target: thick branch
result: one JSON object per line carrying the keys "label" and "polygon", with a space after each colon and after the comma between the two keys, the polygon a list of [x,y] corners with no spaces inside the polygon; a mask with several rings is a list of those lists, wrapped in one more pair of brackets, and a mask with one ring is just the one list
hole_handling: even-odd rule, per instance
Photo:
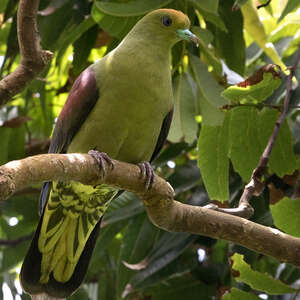
{"label": "thick branch", "polygon": [[4,105],[16,94],[24,89],[26,85],[40,73],[52,58],[52,52],[42,50],[40,46],[40,39],[37,28],[37,13],[39,4],[39,0],[20,0],[18,11],[17,22],[18,39],[21,56],[21,62],[15,71],[4,78],[0,82],[0,106]]}
{"label": "thick branch", "polygon": [[10,162],[0,167],[0,200],[4,200],[17,191],[31,184],[43,181],[62,180],[76,180],[86,184],[95,184],[104,183],[134,192],[143,200],[149,217],[157,226],[169,231],[182,232],[188,232],[231,241],[258,252],[275,257],[280,260],[300,266],[300,238],[296,238],[269,227],[263,226],[236,216],[229,215],[201,207],[197,207],[183,204],[173,199],[174,192],[171,186],[161,178],[156,176],[151,191],[145,192],[143,183],[140,179],[140,171],[137,166],[114,160],[115,166],[113,170],[107,170],[107,175],[105,179],[101,179],[98,168],[93,158],[86,154],[45,154],[26,158],[22,160]]}

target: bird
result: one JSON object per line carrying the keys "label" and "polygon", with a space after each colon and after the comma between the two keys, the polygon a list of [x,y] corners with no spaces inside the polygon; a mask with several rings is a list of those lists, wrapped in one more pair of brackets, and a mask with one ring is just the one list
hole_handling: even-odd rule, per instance
{"label": "bird", "polygon": [[[144,176],[146,189],[150,189],[154,179],[153,170],[150,165],[162,148],[167,137],[173,115],[173,98],[170,59],[170,51],[174,44],[182,40],[186,40],[198,44],[199,40],[190,30],[190,20],[183,12],[164,8],[150,12],[138,21],[117,47],[83,71],[75,81],[55,124],[48,153],[89,153],[96,159],[103,176],[105,176],[105,166],[113,167],[112,159],[140,165],[139,166]],[[100,228],[102,217],[111,200],[118,196],[120,192],[117,188],[103,184],[92,186],[73,181],[54,181],[44,183],[40,197],[41,216],[35,233],[23,262],[20,275],[20,280],[23,290],[30,295],[45,295],[55,298],[66,298],[76,291],[84,279]]]}

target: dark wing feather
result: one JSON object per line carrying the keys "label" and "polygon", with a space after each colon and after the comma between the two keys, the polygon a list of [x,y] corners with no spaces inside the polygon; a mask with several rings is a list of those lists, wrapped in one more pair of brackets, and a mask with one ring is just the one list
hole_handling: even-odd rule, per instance
{"label": "dark wing feather", "polygon": [[[74,83],[71,89],[66,102],[57,120],[53,133],[48,153],[66,153],[67,149],[73,138],[84,122],[97,101],[99,96],[96,79],[92,67],[89,67],[81,73]],[[39,212],[41,216],[44,206],[47,201],[52,184],[50,182],[46,182],[43,186],[40,197],[39,206]]]}
{"label": "dark wing feather", "polygon": [[161,150],[167,138],[172,120],[173,114],[173,109],[169,111],[169,112],[164,119],[162,125],[159,137],[158,138],[156,146],[152,155],[150,161],[151,162],[155,159]]}
{"label": "dark wing feather", "polygon": [[93,69],[89,67],[77,78],[72,87],[66,102],[57,120],[50,145],[49,153],[65,153],[74,136],[78,131],[94,106],[98,99],[99,93],[96,80]]}
{"label": "dark wing feather", "polygon": [[[72,277],[66,283],[57,282],[51,274],[48,284],[40,284],[41,268],[41,261],[42,257],[38,247],[38,241],[42,223],[44,206],[47,202],[52,185],[52,182],[46,182],[43,186],[40,198],[40,210],[41,218],[28,252],[24,260],[21,272],[21,281],[24,289],[32,294],[37,294],[45,292],[54,297],[68,297],[73,291],[77,289],[83,280],[87,270],[89,261],[92,254],[100,227],[101,219],[93,230],[79,259]],[[79,76],[72,87],[67,100],[58,118],[53,134],[49,150],[49,153],[65,153],[71,141],[82,125],[91,111],[98,99],[99,95],[93,69],[90,67]]]}

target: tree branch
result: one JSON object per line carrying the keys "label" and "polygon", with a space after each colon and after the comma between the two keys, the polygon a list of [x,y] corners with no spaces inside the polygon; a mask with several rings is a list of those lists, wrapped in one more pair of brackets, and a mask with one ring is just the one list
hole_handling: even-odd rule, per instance
{"label": "tree branch", "polygon": [[261,193],[265,185],[261,181],[261,179],[264,174],[268,164],[270,156],[272,150],[279,132],[284,120],[289,107],[290,97],[292,88],[293,78],[295,74],[295,71],[299,63],[300,59],[300,47],[299,47],[294,64],[292,66],[290,69],[290,73],[287,79],[286,86],[286,93],[283,105],[282,111],[279,118],[276,122],[273,131],[261,156],[259,162],[257,166],[254,170],[251,176],[250,182],[246,185],[242,195],[239,202],[239,206],[249,206],[249,202],[253,195],[257,195]]}
{"label": "tree branch", "polygon": [[15,192],[29,185],[43,181],[64,180],[74,180],[93,185],[103,183],[107,184],[136,193],[142,200],[146,208],[149,217],[155,225],[168,231],[181,232],[188,232],[231,241],[258,252],[275,257],[279,260],[293,264],[300,267],[300,239],[283,233],[276,229],[260,225],[242,218],[215,211],[210,209],[183,204],[173,199],[174,192],[171,186],[164,180],[157,175],[150,191],[146,192],[140,177],[140,170],[138,166],[114,160],[115,167],[112,171],[108,168],[106,177],[102,179],[97,165],[93,157],[87,154],[43,154],[8,163],[0,167],[0,200],[5,200]]}
{"label": "tree branch", "polygon": [[37,13],[39,4],[39,0],[20,0],[17,18],[17,25],[18,39],[21,56],[21,62],[15,71],[4,78],[0,82],[0,106],[4,105],[15,95],[24,89],[26,85],[38,75],[50,61],[53,54],[49,51],[42,50],[40,44],[40,39],[37,27]]}
{"label": "tree branch", "polygon": [[11,240],[0,239],[0,246],[15,246],[25,241],[30,240],[32,239],[33,235],[33,233],[30,233],[30,234],[22,236],[18,238]]}

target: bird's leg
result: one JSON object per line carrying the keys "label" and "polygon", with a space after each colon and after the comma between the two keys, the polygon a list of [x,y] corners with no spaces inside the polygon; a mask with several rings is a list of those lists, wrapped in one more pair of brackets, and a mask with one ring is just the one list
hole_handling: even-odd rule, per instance
{"label": "bird's leg", "polygon": [[91,150],[87,153],[90,155],[95,159],[98,165],[102,179],[103,178],[106,176],[107,170],[107,166],[112,170],[114,167],[114,163],[110,157],[104,152],[100,152],[96,150]]}
{"label": "bird's leg", "polygon": [[150,190],[154,181],[155,176],[154,171],[152,167],[149,162],[141,162],[143,163],[139,163],[138,166],[140,169],[142,179],[146,180],[145,181],[145,188],[146,190]]}

